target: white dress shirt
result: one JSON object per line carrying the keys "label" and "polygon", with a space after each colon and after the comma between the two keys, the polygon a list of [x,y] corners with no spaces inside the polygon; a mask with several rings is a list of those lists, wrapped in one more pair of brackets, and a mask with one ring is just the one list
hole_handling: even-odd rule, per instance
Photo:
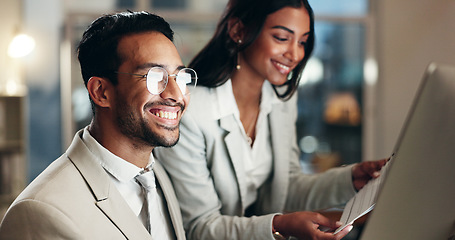
{"label": "white dress shirt", "polygon": [[259,113],[256,125],[256,135],[255,140],[252,146],[250,146],[246,132],[240,120],[240,113],[233,93],[231,80],[228,80],[226,83],[216,89],[218,95],[218,99],[222,99],[224,109],[222,109],[223,115],[229,114],[233,114],[241,131],[244,136],[244,141],[240,144],[242,148],[244,168],[247,176],[247,183],[248,189],[246,199],[246,206],[249,206],[255,202],[257,198],[257,190],[267,179],[270,175],[272,170],[272,151],[268,117],[275,103],[280,103],[271,85],[268,81],[264,81],[262,89],[262,93]]}
{"label": "white dress shirt", "polygon": [[[147,212],[141,210],[144,205],[145,194],[140,185],[135,179],[136,176],[141,173],[144,169],[140,168],[133,164],[115,155],[98,143],[90,134],[87,126],[84,130],[82,140],[93,155],[95,155],[100,164],[106,171],[111,178],[112,181],[136,216],[146,225]],[[166,226],[166,232],[170,239],[174,239],[171,229],[172,229],[168,213],[162,192],[158,187],[159,207],[166,219],[166,223],[162,224]],[[146,168],[152,166],[155,160],[154,159],[153,154],[150,154],[149,162]],[[149,216],[155,221],[160,218],[156,216]]]}

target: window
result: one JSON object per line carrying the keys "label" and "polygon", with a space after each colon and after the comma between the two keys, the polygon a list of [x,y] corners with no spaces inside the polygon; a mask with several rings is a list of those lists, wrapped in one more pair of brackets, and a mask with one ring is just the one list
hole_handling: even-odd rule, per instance
{"label": "window", "polygon": [[316,40],[314,52],[306,67],[298,89],[299,98],[298,105],[297,136],[299,146],[301,150],[301,162],[305,172],[320,172],[336,166],[358,162],[362,161],[362,144],[363,114],[364,64],[367,54],[367,40],[368,1],[362,0],[339,1],[327,0],[310,1],[314,11],[316,20],[315,24]]}

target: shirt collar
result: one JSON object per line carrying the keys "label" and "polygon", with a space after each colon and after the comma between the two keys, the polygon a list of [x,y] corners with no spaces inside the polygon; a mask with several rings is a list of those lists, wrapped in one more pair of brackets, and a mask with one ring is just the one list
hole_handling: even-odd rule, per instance
{"label": "shirt collar", "polygon": [[237,107],[235,98],[233,94],[232,84],[231,79],[228,79],[224,84],[215,88],[215,91],[217,104],[214,105],[215,109],[213,109],[214,113],[215,119],[220,119],[222,118],[233,114],[238,116],[239,112]]}
{"label": "shirt collar", "polygon": [[[109,173],[118,180],[122,182],[126,182],[132,179],[143,171],[143,169],[138,167],[131,163],[117,156],[105,148],[94,139],[90,134],[88,127],[84,128],[82,139],[85,144],[89,150],[95,157],[101,166]],[[154,159],[153,154],[150,154],[149,163],[146,168],[151,168],[153,165],[155,160]]]}
{"label": "shirt collar", "polygon": [[[234,114],[234,115],[239,116],[239,112],[235,98],[233,94],[232,83],[230,78],[222,85],[214,89],[217,97],[217,104],[214,105],[216,109],[213,109],[215,119],[220,119],[226,116]],[[272,85],[269,81],[265,80],[262,89],[261,103],[260,105],[261,111],[267,114],[271,112],[274,104],[280,103],[280,101],[275,92]]]}
{"label": "shirt collar", "polygon": [[271,83],[270,82],[266,80],[263,85],[262,88],[262,94],[260,106],[262,112],[267,113],[267,114],[271,112],[274,105],[281,102],[281,101],[276,94]]}

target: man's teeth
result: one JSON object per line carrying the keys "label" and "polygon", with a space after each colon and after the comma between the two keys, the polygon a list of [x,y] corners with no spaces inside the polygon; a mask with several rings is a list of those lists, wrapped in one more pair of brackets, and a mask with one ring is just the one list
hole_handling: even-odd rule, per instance
{"label": "man's teeth", "polygon": [[280,63],[276,62],[277,65],[282,68],[286,70],[289,70],[289,67]]}
{"label": "man's teeth", "polygon": [[167,119],[171,119],[172,120],[177,118],[177,112],[166,112],[160,111],[155,113],[154,114],[158,117]]}

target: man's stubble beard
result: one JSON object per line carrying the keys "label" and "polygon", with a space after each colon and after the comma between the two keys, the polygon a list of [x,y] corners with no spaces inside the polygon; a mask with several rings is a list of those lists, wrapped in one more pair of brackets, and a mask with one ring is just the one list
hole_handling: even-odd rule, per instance
{"label": "man's stubble beard", "polygon": [[[117,106],[118,106],[117,117],[116,121],[121,133],[131,139],[134,139],[139,141],[146,145],[153,147],[172,147],[178,142],[179,138],[179,126],[173,127],[159,126],[155,124],[156,128],[160,128],[167,131],[165,133],[160,135],[159,132],[153,130],[147,119],[143,118],[142,115],[136,116],[130,107],[123,103],[118,103]],[[176,137],[174,137],[176,130],[177,132]]]}

